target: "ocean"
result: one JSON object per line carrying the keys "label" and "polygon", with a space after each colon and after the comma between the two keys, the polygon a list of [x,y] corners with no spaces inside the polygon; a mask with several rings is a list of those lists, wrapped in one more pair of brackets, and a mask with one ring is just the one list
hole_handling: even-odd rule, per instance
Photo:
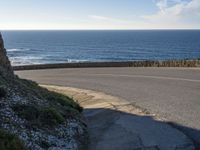
{"label": "ocean", "polygon": [[103,31],[99,30],[77,31],[72,31],[1,31],[4,39],[4,44],[13,66],[19,65],[40,64],[62,63],[67,62],[83,62],[87,61],[91,62],[102,61],[120,61],[143,60],[160,60],[183,59],[187,59],[200,58],[200,30],[107,30]]}

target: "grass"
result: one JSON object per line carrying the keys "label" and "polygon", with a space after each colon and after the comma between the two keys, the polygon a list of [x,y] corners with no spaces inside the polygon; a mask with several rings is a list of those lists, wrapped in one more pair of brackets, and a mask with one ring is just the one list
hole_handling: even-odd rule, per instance
{"label": "grass", "polygon": [[39,116],[39,111],[37,107],[36,106],[32,106],[26,105],[18,104],[14,106],[13,105],[13,110],[21,117],[29,121],[33,121],[37,119]]}
{"label": "grass", "polygon": [[78,104],[74,102],[74,100],[70,98],[65,95],[59,93],[53,92],[47,92],[44,96],[45,98],[51,102],[55,102],[60,104],[61,105],[65,107],[69,107],[76,110],[80,112],[82,112],[83,108],[78,105]]}
{"label": "grass", "polygon": [[0,98],[5,97],[7,95],[7,91],[5,87],[1,85],[0,88]]}
{"label": "grass", "polygon": [[[8,95],[6,87],[8,87],[13,90],[13,92],[27,98],[27,100],[33,100],[28,104],[21,104],[19,103],[12,106],[13,111],[21,118],[25,119],[26,121],[27,128],[47,130],[51,129],[65,122],[68,118],[81,119],[78,117],[81,117],[80,112],[82,112],[82,107],[78,104],[71,98],[62,94],[57,93],[49,91],[46,89],[41,87],[36,83],[32,81],[16,78],[11,80],[4,77],[0,75],[0,98]],[[23,143],[16,136],[3,131],[0,128],[0,150],[25,150]],[[41,144],[46,150],[49,146],[48,143],[42,142]],[[45,103],[45,106],[36,102],[39,101]]]}
{"label": "grass", "polygon": [[52,126],[53,126],[63,123],[65,120],[61,114],[53,108],[45,108],[47,109],[43,109],[41,112],[39,119],[43,125]]}
{"label": "grass", "polygon": [[24,90],[25,93],[29,93],[31,92],[35,95],[36,95],[42,99],[45,99],[49,101],[52,105],[59,104],[64,107],[67,108],[68,106],[69,110],[76,110],[74,111],[82,112],[83,108],[78,104],[71,98],[65,95],[59,93],[53,92],[41,87],[35,82],[23,79],[18,79],[18,81]]}
{"label": "grass", "polygon": [[13,107],[13,110],[22,118],[26,119],[29,123],[30,125],[34,127],[35,126],[41,128],[49,128],[57,126],[59,124],[63,123],[65,119],[64,118],[60,113],[53,108],[48,107],[46,108],[39,108],[35,106],[25,105],[18,104]]}
{"label": "grass", "polygon": [[1,74],[1,70],[0,72],[0,86],[2,87],[6,87],[8,84],[7,78]]}
{"label": "grass", "polygon": [[3,130],[0,130],[0,150],[25,150],[25,147],[23,142],[15,135],[9,133]]}

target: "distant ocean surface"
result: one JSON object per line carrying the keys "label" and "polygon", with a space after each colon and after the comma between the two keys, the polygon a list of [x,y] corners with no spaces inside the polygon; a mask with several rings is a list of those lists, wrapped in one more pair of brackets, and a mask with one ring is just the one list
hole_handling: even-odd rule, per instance
{"label": "distant ocean surface", "polygon": [[5,45],[9,57],[13,65],[43,64],[68,62],[101,61],[118,61],[141,60],[160,60],[185,59],[200,58],[200,30],[126,30],[122,31],[116,30],[106,31],[2,31]]}

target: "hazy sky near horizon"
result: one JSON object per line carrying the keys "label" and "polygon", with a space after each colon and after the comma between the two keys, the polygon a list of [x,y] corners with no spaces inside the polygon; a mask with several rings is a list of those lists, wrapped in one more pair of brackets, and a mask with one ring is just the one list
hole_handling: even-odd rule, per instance
{"label": "hazy sky near horizon", "polygon": [[0,30],[9,29],[200,29],[200,0],[0,0],[1,7],[0,10]]}

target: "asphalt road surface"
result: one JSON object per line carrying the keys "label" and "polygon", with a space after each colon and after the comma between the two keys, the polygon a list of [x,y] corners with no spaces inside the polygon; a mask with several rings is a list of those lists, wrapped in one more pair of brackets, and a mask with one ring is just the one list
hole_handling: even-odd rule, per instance
{"label": "asphalt road surface", "polygon": [[20,71],[14,72],[22,78],[30,79],[36,81],[41,84],[59,85],[64,86],[74,87],[99,91],[112,95],[120,97],[140,107],[148,110],[149,112],[157,114],[163,117],[172,122],[179,124],[186,134],[187,134],[198,142],[200,143],[200,68],[132,68],[78,68],[74,69],[54,69],[42,70],[24,71]]}

